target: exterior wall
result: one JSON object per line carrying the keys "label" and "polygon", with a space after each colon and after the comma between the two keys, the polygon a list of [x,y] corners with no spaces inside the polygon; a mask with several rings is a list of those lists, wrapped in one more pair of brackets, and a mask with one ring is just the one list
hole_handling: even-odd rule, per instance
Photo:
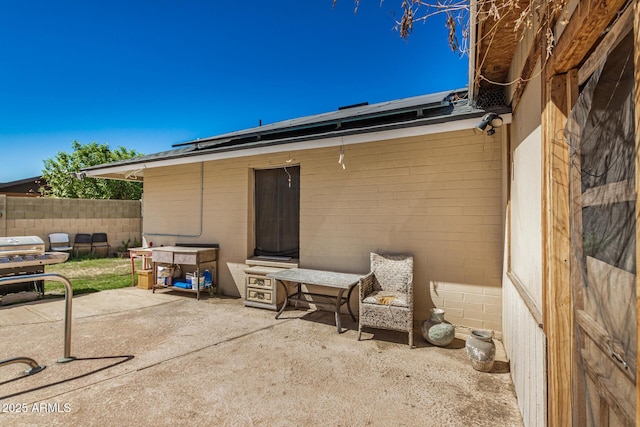
{"label": "exterior wall", "polygon": [[542,306],[542,191],[542,143],[541,122],[540,77],[529,83],[517,111],[513,113],[511,148],[512,169],[511,176],[511,192],[510,269],[520,280],[540,310]]}
{"label": "exterior wall", "polygon": [[[526,298],[540,315],[543,306],[542,283],[542,182],[541,81],[539,77],[528,83],[516,110],[512,114],[510,156],[511,160],[508,233],[509,238],[505,246],[506,258],[503,285],[503,340],[511,365],[511,374],[525,426],[545,426],[547,421],[546,406],[546,337],[537,320],[525,303]],[[521,289],[520,293],[509,276],[514,277]],[[538,66],[533,75],[540,74]]]}
{"label": "exterior wall", "polygon": [[136,239],[140,240],[142,226],[141,207],[141,201],[73,199],[61,199],[22,197],[15,197],[0,195],[0,236],[10,236],[35,235],[40,237],[48,244],[48,234],[58,232],[64,232],[69,234],[72,243],[76,233],[86,233],[103,232],[107,233],[112,252],[124,241]]}
{"label": "exterior wall", "polygon": [[[436,305],[446,309],[448,320],[459,325],[501,330],[501,296],[503,211],[501,190],[502,132],[489,136],[473,130],[344,146],[346,171],[337,163],[338,149],[334,147],[213,161],[198,164],[145,169],[144,238],[153,245],[195,242],[214,242],[220,244],[220,282],[225,294],[242,295],[244,260],[253,252],[252,220],[252,169],[283,167],[287,158],[300,165],[301,179],[300,234],[301,245],[300,266],[365,274],[369,269],[370,251],[412,253],[415,258],[414,275],[416,320],[428,318],[428,308]],[[204,222],[200,231],[200,207],[201,169]]]}
{"label": "exterior wall", "polygon": [[503,334],[503,339],[510,361],[510,370],[521,414],[525,426],[542,426],[546,425],[547,416],[546,412],[547,390],[545,378],[546,368],[546,336],[529,312],[511,281],[506,279],[503,285],[505,328]]}

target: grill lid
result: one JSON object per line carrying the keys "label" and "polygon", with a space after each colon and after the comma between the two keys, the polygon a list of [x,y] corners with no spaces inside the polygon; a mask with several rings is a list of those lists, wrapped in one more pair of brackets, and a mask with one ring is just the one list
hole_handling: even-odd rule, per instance
{"label": "grill lid", "polygon": [[39,255],[45,253],[45,243],[39,236],[17,236],[15,237],[0,237],[0,256],[21,255]]}

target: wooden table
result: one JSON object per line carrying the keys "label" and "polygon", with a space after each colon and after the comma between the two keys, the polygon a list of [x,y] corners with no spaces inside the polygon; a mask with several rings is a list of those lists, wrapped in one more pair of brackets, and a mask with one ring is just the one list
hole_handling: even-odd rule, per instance
{"label": "wooden table", "polygon": [[[351,317],[355,322],[356,319],[349,304],[350,297],[353,290],[358,283],[361,277],[360,275],[327,271],[297,268],[289,269],[267,274],[267,277],[272,278],[279,282],[284,288],[285,301],[275,317],[277,320],[288,304],[289,300],[294,301],[297,309],[297,302],[310,302],[317,305],[327,305],[331,307],[335,314],[336,325],[338,333],[342,332],[340,317],[340,309],[342,305],[346,303]],[[337,295],[320,294],[302,291],[302,284],[331,288],[338,290]],[[330,300],[330,303],[319,301],[310,301],[305,298],[304,297],[308,295]],[[289,290],[284,282],[294,283],[298,286],[296,292],[289,294]],[[344,291],[348,291],[346,299],[342,298]]]}

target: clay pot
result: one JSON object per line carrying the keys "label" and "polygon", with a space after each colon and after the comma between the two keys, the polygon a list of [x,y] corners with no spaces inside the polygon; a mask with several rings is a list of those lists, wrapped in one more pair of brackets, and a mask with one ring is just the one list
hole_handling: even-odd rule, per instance
{"label": "clay pot", "polygon": [[494,364],[496,348],[493,339],[494,334],[493,331],[483,330],[472,330],[466,341],[466,350],[469,358],[474,369],[483,372],[490,372]]}
{"label": "clay pot", "polygon": [[455,337],[455,327],[450,323],[444,319],[445,310],[437,308],[430,309],[431,314],[429,319],[424,321],[421,326],[422,335],[428,342],[434,345],[443,347],[449,345]]}

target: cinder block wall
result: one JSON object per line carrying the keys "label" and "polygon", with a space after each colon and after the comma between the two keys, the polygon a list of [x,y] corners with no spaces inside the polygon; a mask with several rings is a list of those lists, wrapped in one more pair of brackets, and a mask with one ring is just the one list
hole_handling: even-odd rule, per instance
{"label": "cinder block wall", "polygon": [[[502,131],[491,136],[471,130],[350,145],[344,146],[346,171],[337,163],[339,147],[323,148],[247,157],[159,168],[150,168],[145,171],[145,237],[157,246],[183,242],[220,243],[219,277],[224,292],[229,295],[242,295],[244,291],[244,260],[253,252],[252,175],[254,169],[284,167],[288,158],[300,166],[301,179],[300,224],[300,267],[362,273],[369,271],[369,253],[373,251],[413,253],[415,261],[414,275],[416,320],[426,319],[433,305],[447,309],[447,319],[458,325],[494,329],[500,337],[501,328],[503,215],[502,160]],[[200,190],[204,201],[202,226],[200,220]]]}
{"label": "cinder block wall", "polygon": [[446,310],[446,318],[453,323],[471,328],[486,328],[501,332],[502,223],[503,219],[502,196],[501,137],[497,134],[491,137],[472,130],[347,146],[345,150],[346,171],[338,170],[336,150],[330,149],[301,166],[301,259],[309,265],[341,271],[367,271],[370,251],[408,253],[414,254],[415,317],[422,320],[429,316],[428,308],[436,306]]}
{"label": "cinder block wall", "polygon": [[140,201],[118,200],[62,199],[19,197],[0,195],[0,236],[12,236],[35,235],[41,237],[47,244],[48,250],[48,237],[50,233],[61,232],[68,233],[72,243],[76,233],[88,233],[103,232],[107,233],[112,252],[125,241],[129,239],[141,241],[142,218]]}

